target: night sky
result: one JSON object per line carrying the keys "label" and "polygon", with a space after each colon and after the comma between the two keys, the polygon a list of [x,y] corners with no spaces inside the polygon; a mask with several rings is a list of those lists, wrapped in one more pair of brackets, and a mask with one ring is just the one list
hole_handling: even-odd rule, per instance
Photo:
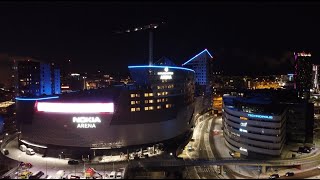
{"label": "night sky", "polygon": [[149,3],[135,2],[97,2],[93,3],[85,2],[68,2],[42,3],[38,2],[28,3],[21,2],[11,3],[0,3],[0,53],[6,53],[22,56],[29,56],[46,61],[51,61],[61,64],[63,69],[64,62],[71,59],[75,71],[86,71],[90,72],[99,70],[114,73],[118,72],[125,73],[128,65],[147,64],[148,60],[148,31],[143,31],[118,35],[116,31],[152,23],[167,22],[155,32],[154,41],[154,60],[165,56],[180,65],[194,55],[206,48],[215,56],[215,69],[237,74],[264,73],[289,73],[292,69],[292,52],[301,50],[312,51],[314,63],[320,64],[319,54],[320,50],[320,3],[300,3],[296,1],[290,3],[226,2],[205,2],[197,3],[178,1],[171,3],[153,2]]}

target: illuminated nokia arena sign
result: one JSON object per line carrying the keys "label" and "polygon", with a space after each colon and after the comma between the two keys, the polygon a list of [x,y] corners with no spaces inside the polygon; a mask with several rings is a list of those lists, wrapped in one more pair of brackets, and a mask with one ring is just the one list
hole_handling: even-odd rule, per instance
{"label": "illuminated nokia arena sign", "polygon": [[249,114],[247,115],[250,117],[255,118],[268,119],[273,119],[273,116],[263,115]]}
{"label": "illuminated nokia arena sign", "polygon": [[173,72],[169,72],[169,68],[167,67],[165,67],[164,70],[164,72],[160,72],[156,73],[161,76],[160,77],[161,80],[172,79],[172,75],[175,74]]}
{"label": "illuminated nokia arena sign", "polygon": [[98,117],[73,117],[73,123],[76,123],[77,124],[77,128],[96,128],[96,124],[101,123],[101,119]]}

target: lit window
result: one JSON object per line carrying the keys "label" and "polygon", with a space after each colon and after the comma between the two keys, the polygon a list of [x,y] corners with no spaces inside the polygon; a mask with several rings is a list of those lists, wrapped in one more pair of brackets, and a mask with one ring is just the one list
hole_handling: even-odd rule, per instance
{"label": "lit window", "polygon": [[161,106],[159,105],[158,104],[157,109],[161,109]]}
{"label": "lit window", "polygon": [[135,101],[136,104],[140,104],[140,101]]}
{"label": "lit window", "polygon": [[248,131],[244,129],[240,129],[242,128],[238,129],[241,131],[239,132],[243,132],[247,133]]}
{"label": "lit window", "polygon": [[135,96],[135,94],[131,94],[131,98],[134,98]]}
{"label": "lit window", "polygon": [[135,101],[131,101],[131,105],[134,105],[135,103]]}
{"label": "lit window", "polygon": [[170,104],[166,104],[166,108],[171,108],[173,106]]}
{"label": "lit window", "polygon": [[135,112],[135,108],[131,108],[131,112]]}
{"label": "lit window", "polygon": [[139,97],[140,97],[140,94],[137,94],[134,96]]}
{"label": "lit window", "polygon": [[153,110],[154,108],[155,107],[151,106],[150,105],[149,110]]}
{"label": "lit window", "polygon": [[135,107],[135,111],[140,111],[140,107],[136,108]]}
{"label": "lit window", "polygon": [[153,93],[149,93],[150,98],[152,95],[153,97]]}
{"label": "lit window", "polygon": [[149,107],[145,107],[144,110],[148,111],[149,109]]}
{"label": "lit window", "polygon": [[144,96],[147,97],[150,95],[148,93],[144,93]]}
{"label": "lit window", "polygon": [[149,100],[149,103],[153,103],[153,100]]}
{"label": "lit window", "polygon": [[161,99],[157,99],[157,102],[161,102]]}
{"label": "lit window", "polygon": [[157,95],[160,96],[161,96],[161,93],[158,92]]}

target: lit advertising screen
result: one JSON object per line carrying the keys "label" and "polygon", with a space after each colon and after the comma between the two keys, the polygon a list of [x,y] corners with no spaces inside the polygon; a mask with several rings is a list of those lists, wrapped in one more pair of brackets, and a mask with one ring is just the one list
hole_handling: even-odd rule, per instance
{"label": "lit advertising screen", "polygon": [[42,102],[38,102],[36,103],[37,111],[41,112],[60,113],[78,113],[82,114],[87,113],[85,114],[92,113],[113,113],[114,111],[114,104],[112,103],[60,103]]}

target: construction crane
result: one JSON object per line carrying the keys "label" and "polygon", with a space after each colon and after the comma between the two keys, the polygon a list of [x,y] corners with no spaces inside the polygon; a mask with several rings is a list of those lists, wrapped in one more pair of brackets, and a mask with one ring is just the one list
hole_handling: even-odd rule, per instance
{"label": "construction crane", "polygon": [[126,33],[130,33],[139,31],[148,30],[149,32],[149,65],[152,65],[153,63],[153,31],[159,27],[161,25],[165,24],[165,22],[160,22],[162,23],[154,23],[142,26],[131,28],[133,29],[128,29],[121,31],[116,31],[115,33],[119,34]]}

